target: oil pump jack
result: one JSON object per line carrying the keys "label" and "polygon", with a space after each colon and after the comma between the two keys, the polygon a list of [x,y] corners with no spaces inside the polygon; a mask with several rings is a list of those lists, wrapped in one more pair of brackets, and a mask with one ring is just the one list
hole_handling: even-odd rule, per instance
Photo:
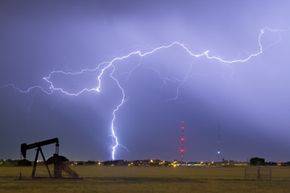
{"label": "oil pump jack", "polygon": [[[39,151],[41,155],[44,163],[48,172],[48,174],[50,178],[54,177],[55,178],[62,178],[62,171],[66,172],[67,174],[73,178],[79,178],[78,174],[66,165],[64,163],[64,157],[59,155],[59,142],[58,138],[54,138],[46,140],[30,144],[26,144],[26,143],[21,144],[21,153],[24,159],[26,158],[26,154],[27,150],[36,148],[36,155],[33,164],[32,174],[32,178],[35,178],[36,169],[39,153]],[[55,151],[54,156],[48,159],[54,164],[54,170],[53,177],[51,174],[50,170],[48,166],[48,161],[46,160],[41,147],[52,144],[55,144]]]}

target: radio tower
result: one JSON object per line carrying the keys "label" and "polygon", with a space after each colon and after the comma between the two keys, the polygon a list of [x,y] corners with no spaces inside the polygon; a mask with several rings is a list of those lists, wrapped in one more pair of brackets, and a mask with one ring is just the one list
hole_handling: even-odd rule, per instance
{"label": "radio tower", "polygon": [[183,163],[184,160],[185,152],[185,143],[186,139],[185,135],[186,125],[184,121],[181,121],[180,130],[179,145],[179,149],[180,159]]}
{"label": "radio tower", "polygon": [[217,139],[217,153],[216,151],[217,155],[217,161],[222,162],[223,160],[222,144],[221,132],[221,128],[219,123],[217,130],[218,128]]}

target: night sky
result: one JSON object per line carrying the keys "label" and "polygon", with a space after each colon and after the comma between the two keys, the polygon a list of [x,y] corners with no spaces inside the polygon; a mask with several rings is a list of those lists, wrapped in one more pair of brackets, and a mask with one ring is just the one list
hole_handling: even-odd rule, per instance
{"label": "night sky", "polygon": [[[105,72],[102,81],[101,92],[85,92],[78,96],[68,96],[56,90],[50,96],[36,88],[27,93],[22,93],[7,84],[12,84],[23,90],[33,86],[39,86],[49,92],[49,85],[43,78],[53,71],[76,72],[86,68],[93,69],[103,62],[126,55],[133,51],[140,50],[145,52],[178,40],[195,53],[201,53],[209,49],[210,56],[217,56],[227,60],[243,59],[259,51],[258,36],[261,28],[281,29],[282,31],[267,31],[262,38],[263,53],[243,63],[225,64],[215,60],[209,60],[205,57],[196,58],[189,56],[182,47],[174,46],[143,57],[134,55],[124,60],[115,62],[114,75],[126,93],[125,103],[116,114],[116,132],[122,145],[117,148],[116,159],[179,159],[179,137],[181,120],[186,122],[185,160],[200,161],[218,160],[217,150],[221,150],[223,159],[246,160],[254,156],[259,156],[274,161],[290,161],[290,61],[289,57],[290,39],[289,23],[290,19],[290,1],[274,0],[270,1],[248,0],[239,1],[225,0],[160,1],[152,0],[145,1],[127,0],[64,1],[0,0],[0,85],[4,85],[0,90],[0,158],[20,158],[20,144],[24,142],[30,143],[58,136],[60,140],[60,153],[72,160],[104,160],[111,159],[111,150],[113,143],[110,128],[112,113],[122,98],[122,93],[111,75],[113,68]],[[53,74],[50,80],[55,86],[71,93],[78,92],[85,88],[94,88],[98,84],[97,77],[101,73],[99,69],[75,75]],[[52,146],[45,148],[47,154],[53,150]],[[32,158],[32,150],[28,158]]]}

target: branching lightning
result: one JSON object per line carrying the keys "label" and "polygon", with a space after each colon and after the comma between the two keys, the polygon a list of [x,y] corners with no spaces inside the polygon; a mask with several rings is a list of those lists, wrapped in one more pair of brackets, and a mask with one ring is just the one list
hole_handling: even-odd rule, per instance
{"label": "branching lightning", "polygon": [[[263,47],[262,42],[263,35],[267,32],[281,32],[284,30],[271,29],[267,27],[261,29],[257,39],[259,49],[255,52],[251,54],[244,58],[237,59],[231,60],[224,59],[218,56],[210,55],[210,51],[208,50],[198,54],[193,53],[186,45],[180,42],[175,41],[167,45],[162,45],[151,50],[146,52],[143,52],[139,50],[130,52],[129,54],[122,56],[113,58],[111,61],[101,63],[94,68],[90,69],[90,68],[81,69],[80,71],[76,72],[67,72],[60,70],[51,72],[46,76],[42,78],[49,86],[47,89],[37,85],[32,86],[26,89],[22,89],[18,87],[13,84],[8,84],[1,87],[1,89],[5,88],[10,87],[16,90],[21,93],[26,94],[30,93],[33,90],[37,89],[48,95],[52,95],[53,93],[58,92],[68,96],[73,96],[75,97],[85,93],[91,92],[100,93],[102,89],[102,84],[104,76],[108,75],[116,84],[119,89],[121,93],[121,98],[119,103],[115,107],[112,112],[112,117],[110,126],[110,130],[112,139],[111,155],[111,159],[115,161],[117,149],[122,146],[119,142],[118,136],[116,132],[116,123],[117,114],[120,109],[126,101],[126,93],[119,81],[114,75],[115,69],[117,68],[116,63],[123,61],[133,56],[138,56],[141,58],[145,57],[149,55],[154,54],[161,50],[171,48],[176,46],[182,48],[190,57],[197,58],[204,57],[209,60],[214,60],[221,63],[225,64],[244,63],[259,55],[263,54],[265,48]],[[73,92],[69,91],[64,88],[55,86],[55,85],[52,79],[56,74],[60,74],[66,76],[71,76],[80,75],[88,72],[92,72],[97,73],[96,81],[96,86],[89,88],[85,87],[77,92]],[[177,99],[179,90],[190,75],[188,72],[182,80],[181,80],[176,92],[176,96],[172,99]],[[133,72],[134,68],[131,72]],[[281,39],[277,40],[280,41]]]}

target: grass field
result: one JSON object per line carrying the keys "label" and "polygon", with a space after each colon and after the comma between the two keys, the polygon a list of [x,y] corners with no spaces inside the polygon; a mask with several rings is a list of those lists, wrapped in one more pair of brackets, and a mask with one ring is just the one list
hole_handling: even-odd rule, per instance
{"label": "grass field", "polygon": [[[77,180],[71,179],[49,179],[45,178],[37,179],[32,179],[28,178],[31,172],[31,167],[0,167],[0,193],[46,193],[48,192],[55,193],[130,193],[128,192],[141,193],[220,193],[290,193],[290,168],[282,167],[272,167],[272,180],[244,180],[244,168],[240,167],[211,168],[203,167],[191,168],[179,167],[175,168],[169,167],[115,167],[93,166],[74,166],[73,169],[78,172],[82,179]],[[45,169],[40,167],[37,171],[38,176],[46,176]],[[23,176],[27,177],[22,180],[18,180],[20,169]]]}

